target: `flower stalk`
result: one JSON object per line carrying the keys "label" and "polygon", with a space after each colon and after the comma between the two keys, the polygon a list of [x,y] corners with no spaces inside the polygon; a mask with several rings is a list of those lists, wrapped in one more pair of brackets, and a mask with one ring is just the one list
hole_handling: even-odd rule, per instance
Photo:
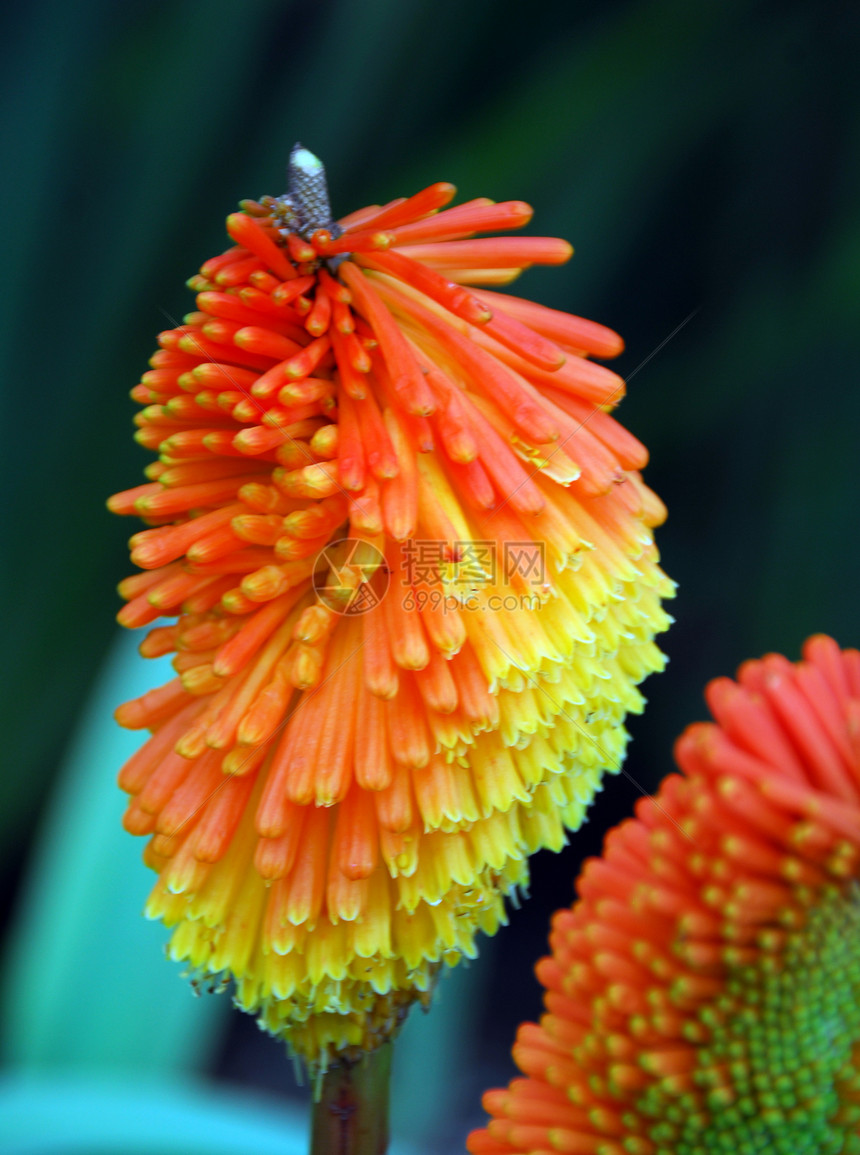
{"label": "flower stalk", "polygon": [[388,1146],[389,1091],[393,1044],[387,1043],[356,1061],[344,1061],[331,1065],[320,1078],[321,1088],[319,1096],[313,1103],[310,1155],[384,1155]]}

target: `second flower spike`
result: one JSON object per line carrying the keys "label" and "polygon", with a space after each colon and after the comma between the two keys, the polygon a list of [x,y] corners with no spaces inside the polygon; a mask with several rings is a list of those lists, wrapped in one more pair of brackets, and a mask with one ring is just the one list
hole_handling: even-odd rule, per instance
{"label": "second flower spike", "polygon": [[724,677],[709,683],[706,696],[716,722],[691,725],[675,745],[680,774],[667,775],[655,796],[638,801],[635,816],[608,832],[602,857],[587,861],[576,885],[578,900],[553,918],[551,956],[537,963],[547,1009],[540,1023],[521,1026],[512,1053],[524,1076],[483,1097],[491,1120],[468,1138],[471,1155],[526,1155],[552,1151],[590,1155],[717,1155],[722,1152],[815,1155],[860,1152],[860,655],[821,635],[809,639],[797,664],[776,653],[741,665],[736,682]]}

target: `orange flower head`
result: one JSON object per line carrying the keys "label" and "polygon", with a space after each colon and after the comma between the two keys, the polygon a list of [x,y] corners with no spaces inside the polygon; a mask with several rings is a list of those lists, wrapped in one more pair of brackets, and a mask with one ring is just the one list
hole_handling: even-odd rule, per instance
{"label": "orange flower head", "polygon": [[447,209],[455,191],[448,183],[331,222],[322,165],[296,145],[286,197],[247,203],[226,221],[235,246],[205,263],[191,282],[198,309],[166,333],[132,397],[142,403],[136,440],[159,453],[145,484],[110,499],[114,512],[140,515],[151,526],[131,538],[132,560],[144,571],[122,582],[122,624],[138,628],[165,616],[140,645],[146,657],[174,652],[175,680],[118,709],[120,724],[153,732],[119,777],[131,801],[124,821],[130,832],[151,836],[145,859],[160,875],[146,911],[174,928],[169,950],[199,978],[235,979],[237,1001],[314,1065],[354,1049],[367,1051],[391,1035],[411,1002],[427,999],[439,967],[475,953],[476,932],[493,933],[504,919],[503,896],[527,880],[527,856],[542,846],[558,849],[580,821],[605,769],[617,769],[625,751],[624,716],[642,705],[636,683],[663,664],[652,637],[669,623],[659,601],[673,589],[658,567],[650,529],[664,512],[638,475],[647,453],[609,414],[624,390],[620,378],[588,357],[616,355],[621,339],[599,325],[496,292],[531,264],[558,264],[571,255],[565,241],[543,238],[474,237],[525,225],[532,214],[527,204],[479,199]]}
{"label": "orange flower head", "polygon": [[709,1155],[721,1152],[790,1154],[860,1152],[860,651],[841,651],[833,640],[819,635],[807,641],[799,664],[774,654],[740,667],[737,683],[723,677],[710,683],[706,696],[717,723],[692,725],[679,740],[675,754],[683,774],[666,777],[656,797],[639,801],[637,815],[608,833],[602,858],[587,861],[577,885],[578,901],[554,917],[549,956],[536,971],[546,990],[542,1023],[522,1025],[512,1054],[525,1077],[484,1096],[491,1121],[467,1141],[472,1155],[502,1155],[550,1151],[600,1155]]}

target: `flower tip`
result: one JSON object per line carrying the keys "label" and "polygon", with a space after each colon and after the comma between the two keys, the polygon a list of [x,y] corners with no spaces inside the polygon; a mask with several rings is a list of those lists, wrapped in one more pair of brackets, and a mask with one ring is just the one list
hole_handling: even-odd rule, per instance
{"label": "flower tip", "polygon": [[139,700],[133,700],[122,704],[114,710],[113,717],[118,724],[125,729],[135,730],[145,728],[146,724]]}
{"label": "flower tip", "polygon": [[290,167],[308,176],[316,176],[324,171],[323,165],[319,158],[298,142],[293,148],[290,155]]}
{"label": "flower tip", "polygon": [[841,659],[841,651],[837,642],[827,634],[821,633],[809,636],[802,648],[802,655],[805,660],[814,664],[819,663],[839,663]]}
{"label": "flower tip", "polygon": [[[240,211],[231,213],[225,218],[226,230],[231,237],[235,240],[238,238],[234,235],[238,232],[240,237],[246,229],[248,218],[245,212]],[[242,243],[238,239],[236,243]],[[205,310],[205,302],[203,307]]]}
{"label": "flower tip", "polygon": [[574,254],[574,248],[570,243],[562,238],[554,237],[529,238],[522,238],[522,243],[528,244],[528,259],[523,261],[516,273],[532,265],[556,266],[566,263]]}

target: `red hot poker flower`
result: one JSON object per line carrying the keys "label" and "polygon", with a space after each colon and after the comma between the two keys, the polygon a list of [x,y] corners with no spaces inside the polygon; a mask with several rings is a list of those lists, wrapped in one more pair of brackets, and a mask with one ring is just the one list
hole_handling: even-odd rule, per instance
{"label": "red hot poker flower", "polygon": [[554,917],[550,956],[537,964],[547,1010],[540,1023],[521,1026],[512,1054],[525,1076],[483,1098],[491,1122],[467,1141],[473,1155],[560,1152],[582,1155],[683,1155],[755,1151],[783,1154],[860,1151],[860,654],[819,635],[807,641],[800,664],[776,654],[742,665],[736,683],[724,677],[710,683],[706,696],[717,723],[692,725],[679,740],[675,754],[683,774],[666,777],[657,795],[636,805],[637,816],[608,833],[602,858],[587,861],[577,885],[578,901]]}
{"label": "red hot poker flower", "polygon": [[642,708],[636,683],[663,663],[652,639],[669,622],[659,603],[672,587],[659,568],[650,530],[664,512],[638,475],[647,453],[608,413],[624,393],[622,379],[590,359],[618,353],[621,339],[599,325],[496,292],[531,264],[557,264],[571,256],[566,241],[477,236],[528,223],[529,206],[478,199],[449,209],[455,188],[447,183],[331,222],[321,164],[297,146],[286,197],[247,203],[226,222],[234,244],[191,279],[198,309],[165,334],[133,397],[142,403],[136,439],[159,454],[144,484],[111,499],[113,511],[142,516],[151,526],[131,538],[132,560],[144,571],[122,583],[126,626],[155,625],[140,648],[147,657],[174,652],[175,680],[119,708],[119,721],[153,735],[122,771],[129,831],[151,837],[146,859],[159,875],[147,912],[174,927],[169,952],[200,976],[233,977],[239,1003],[314,1064],[351,1049],[368,1051],[391,1034],[411,1001],[427,998],[439,966],[474,953],[477,930],[493,933],[504,917],[503,895],[527,879],[526,857],[541,846],[559,847],[580,821],[604,769],[617,769],[624,752],[626,712]]}

